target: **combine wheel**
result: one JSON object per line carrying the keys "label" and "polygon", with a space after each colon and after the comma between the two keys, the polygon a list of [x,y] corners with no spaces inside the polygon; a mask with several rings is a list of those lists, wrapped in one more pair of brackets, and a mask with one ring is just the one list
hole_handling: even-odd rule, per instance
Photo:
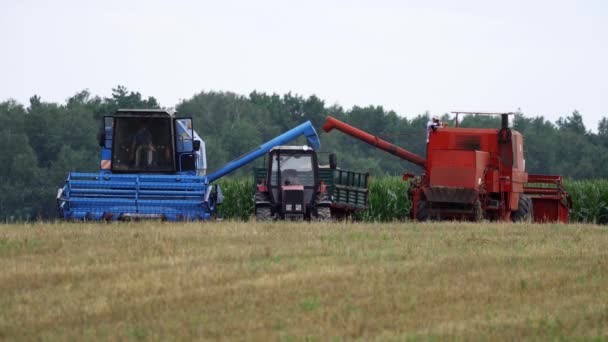
{"label": "combine wheel", "polygon": [[329,221],[332,219],[331,216],[331,211],[330,207],[326,206],[319,206],[321,207],[317,207],[317,219],[320,221]]}
{"label": "combine wheel", "polygon": [[416,220],[419,221],[427,221],[429,218],[429,214],[427,209],[427,205],[426,201],[422,200],[419,200],[418,203],[416,213]]}
{"label": "combine wheel", "polygon": [[511,213],[511,222],[526,222],[531,223],[533,218],[533,210],[531,198],[523,194],[520,194],[519,202],[517,210]]}
{"label": "combine wheel", "polygon": [[481,203],[479,200],[476,200],[474,204],[474,218],[475,222],[479,222],[483,220],[484,219],[484,215]]}
{"label": "combine wheel", "polygon": [[256,221],[268,221],[272,220],[271,208],[268,206],[260,206],[255,208]]}

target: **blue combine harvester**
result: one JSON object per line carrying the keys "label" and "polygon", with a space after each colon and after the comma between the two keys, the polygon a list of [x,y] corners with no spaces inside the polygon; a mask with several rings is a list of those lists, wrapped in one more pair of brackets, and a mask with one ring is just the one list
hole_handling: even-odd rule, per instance
{"label": "blue combine harvester", "polygon": [[319,137],[310,122],[304,123],[263,144],[256,149],[222,167],[213,173],[206,175],[206,154],[204,141],[192,130],[192,118],[177,118],[170,112],[163,110],[121,110],[112,115],[104,118],[104,128],[99,137],[101,160],[99,173],[70,173],[63,188],[58,190],[57,201],[60,217],[69,220],[124,220],[128,219],[203,220],[213,218],[217,205],[222,201],[220,188],[212,182],[249,163],[270,151],[273,147],[285,144],[301,135],[305,136],[310,146],[315,150],[320,147]]}

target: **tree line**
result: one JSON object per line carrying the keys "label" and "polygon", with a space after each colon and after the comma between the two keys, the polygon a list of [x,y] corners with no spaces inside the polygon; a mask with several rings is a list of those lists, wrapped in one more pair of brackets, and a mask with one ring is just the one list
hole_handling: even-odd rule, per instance
{"label": "tree line", "polygon": [[[431,114],[401,115],[380,106],[355,107],[346,109],[338,105],[329,105],[316,96],[305,97],[289,93],[283,95],[254,92],[246,96],[227,92],[202,92],[179,103],[176,108],[179,115],[193,117],[194,128],[206,142],[208,165],[210,171],[255,148],[262,143],[307,120],[311,121],[321,137],[322,151],[337,153],[339,167],[368,172],[374,176],[399,175],[406,171],[420,171],[415,166],[340,133],[325,134],[321,128],[326,116],[333,116],[352,125],[421,155],[425,154],[425,126]],[[31,97],[27,106],[10,99],[0,103],[0,221],[56,218],[55,197],[57,189],[64,184],[68,171],[97,172],[99,167],[99,150],[96,139],[104,115],[110,115],[119,108],[161,108],[161,104],[153,97],[147,97],[118,85],[107,98],[93,95],[87,90],[79,92],[62,103],[45,102],[38,96]],[[576,111],[553,122],[541,116],[529,116],[519,113],[512,117],[512,127],[524,135],[525,143],[526,169],[531,173],[560,174],[573,179],[607,178],[608,174],[608,120],[605,116],[599,123],[596,134],[583,125],[582,114]],[[500,127],[499,117],[479,116],[466,116],[460,120],[463,127]],[[231,175],[237,177],[250,176],[250,167]],[[443,114],[443,120],[451,122],[449,114]],[[321,154],[321,163],[325,157]]]}

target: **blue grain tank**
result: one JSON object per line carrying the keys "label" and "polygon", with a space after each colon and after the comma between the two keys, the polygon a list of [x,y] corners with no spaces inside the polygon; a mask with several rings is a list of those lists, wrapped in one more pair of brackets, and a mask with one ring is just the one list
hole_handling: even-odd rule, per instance
{"label": "blue grain tank", "polygon": [[309,121],[304,123],[267,142],[256,149],[222,167],[212,174],[206,175],[206,147],[204,142],[193,129],[191,118],[175,117],[173,113],[163,110],[147,110],[121,109],[111,116],[104,117],[103,128],[98,137],[101,150],[99,173],[70,173],[63,187],[58,190],[57,205],[61,218],[71,220],[123,220],[127,219],[208,220],[214,216],[217,206],[223,200],[218,186],[210,183],[264,155],[273,147],[287,143],[301,135],[305,136],[312,148],[319,149],[319,137]]}

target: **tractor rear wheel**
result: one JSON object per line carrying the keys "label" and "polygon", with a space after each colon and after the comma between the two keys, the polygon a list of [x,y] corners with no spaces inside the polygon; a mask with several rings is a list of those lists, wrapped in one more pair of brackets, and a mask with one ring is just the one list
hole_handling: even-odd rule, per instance
{"label": "tractor rear wheel", "polygon": [[268,221],[272,220],[271,208],[268,206],[260,206],[255,208],[256,221]]}
{"label": "tractor rear wheel", "polygon": [[511,222],[526,222],[531,223],[533,218],[533,209],[532,202],[531,198],[521,193],[520,196],[517,210],[511,213]]}
{"label": "tractor rear wheel", "polygon": [[419,200],[417,204],[416,213],[416,217],[414,218],[418,221],[427,221],[429,218],[429,214],[427,209],[427,205],[426,201],[422,200]]}
{"label": "tractor rear wheel", "polygon": [[326,206],[319,206],[321,207],[317,207],[317,219],[320,221],[327,221],[331,220],[331,211],[330,207]]}
{"label": "tractor rear wheel", "polygon": [[268,193],[264,192],[256,191],[254,195],[255,206],[254,211],[256,217],[256,221],[269,221],[273,219],[270,204],[270,198]]}

